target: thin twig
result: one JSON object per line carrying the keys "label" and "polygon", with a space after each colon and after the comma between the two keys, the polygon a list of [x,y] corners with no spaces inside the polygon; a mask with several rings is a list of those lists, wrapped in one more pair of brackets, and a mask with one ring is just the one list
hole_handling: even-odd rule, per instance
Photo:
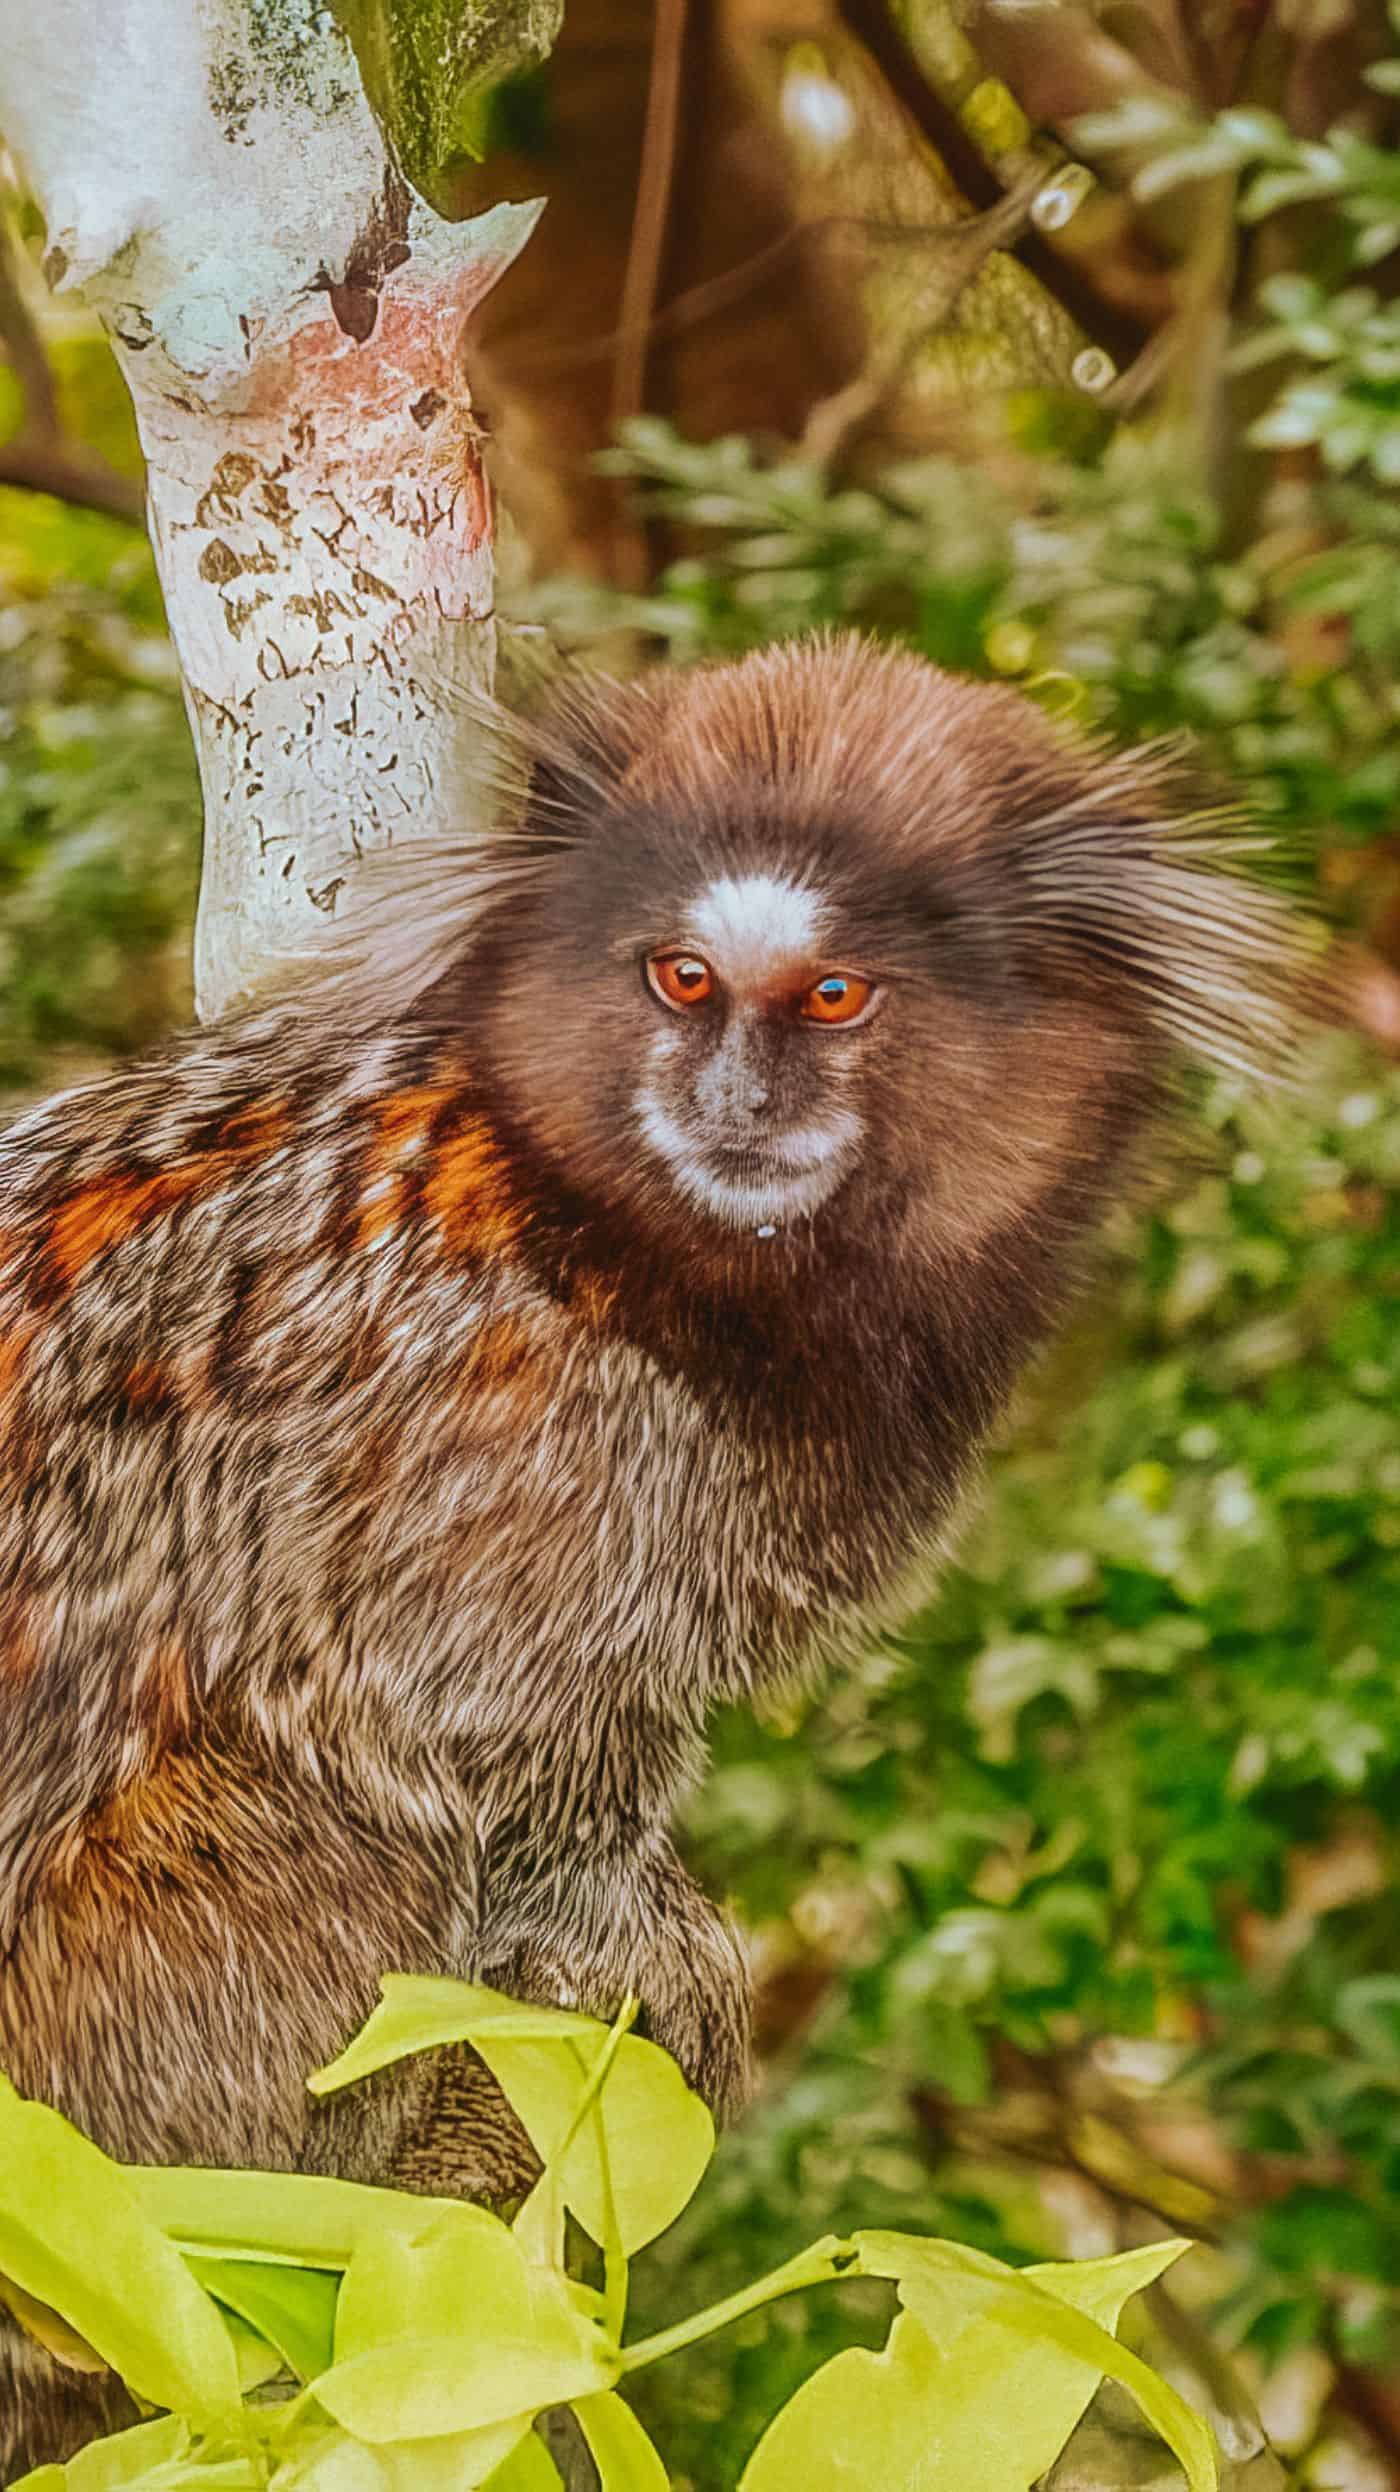
{"label": "thin twig", "polygon": [[[896,27],[885,0],[838,0],[838,13],[848,30],[868,51],[893,95],[934,149],[957,188],[975,209],[997,208],[1007,196],[1007,188],[952,109],[937,92]],[[1151,330],[1131,312],[1104,297],[1080,266],[1063,256],[1038,229],[1030,225],[1007,248],[1088,337],[1106,351],[1120,370],[1133,361],[1146,345]]]}
{"label": "thin twig", "polygon": [[[800,219],[740,261],[682,291],[651,317],[644,333],[650,344],[681,333],[732,307],[773,274],[806,241],[843,232],[861,240],[910,248],[929,244],[957,246],[978,230],[982,220],[954,217],[934,222],[906,222],[847,213],[830,213],[820,217]],[[579,369],[616,353],[628,333],[620,327],[567,345],[551,347],[521,359],[514,369],[535,376]]]}
{"label": "thin twig", "polygon": [[63,441],[33,438],[26,430],[0,446],[0,485],[49,494],[71,505],[99,511],[139,526],[145,522],[145,499],[142,483],[125,475],[98,456],[72,447]]}
{"label": "thin twig", "polygon": [[27,424],[39,433],[56,434],[62,427],[54,376],[40,334],[23,293],[16,264],[14,246],[6,217],[0,212],[0,337],[23,394]]}
{"label": "thin twig", "polygon": [[641,411],[645,399],[647,360],[666,245],[675,167],[688,0],[658,0],[656,14],[637,194],[620,306],[619,345],[614,371],[610,415],[613,431]]}
{"label": "thin twig", "polygon": [[49,493],[71,504],[102,511],[140,525],[145,515],[142,484],[122,474],[99,454],[73,442],[65,431],[55,378],[41,334],[24,294],[7,217],[0,211],[0,347],[21,388],[24,413],[19,433],[0,446],[0,484]]}

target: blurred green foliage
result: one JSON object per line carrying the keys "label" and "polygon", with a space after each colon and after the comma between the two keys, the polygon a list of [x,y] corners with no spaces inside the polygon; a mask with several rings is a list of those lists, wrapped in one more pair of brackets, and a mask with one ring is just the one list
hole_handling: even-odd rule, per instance
{"label": "blurred green foliage", "polygon": [[[1189,730],[1208,760],[1244,788],[1263,819],[1308,841],[1370,840],[1388,828],[1400,799],[1400,507],[1378,490],[1282,484],[1263,533],[1237,552],[1227,549],[1223,513],[1165,432],[1124,427],[1089,465],[1021,449],[981,466],[942,457],[903,463],[857,485],[834,483],[818,464],[769,459],[741,438],[696,446],[651,418],[630,425],[608,465],[633,483],[657,518],[684,526],[705,548],[673,563],[650,595],[632,596],[572,579],[543,582],[530,594],[531,613],[577,645],[610,628],[648,633],[680,661],[744,650],[779,634],[849,624],[910,641],[937,664],[1007,677],[1055,710],[1128,739]],[[1055,428],[1055,406],[1036,399],[1021,411],[1031,440]]]}
{"label": "blurred green foliage", "polygon": [[196,770],[149,550],[138,534],[120,522],[16,491],[0,492],[0,1092],[17,1089],[48,1069],[51,1050],[71,1050],[76,1058],[145,1043],[183,1007],[189,984],[184,954],[197,874],[199,812]]}

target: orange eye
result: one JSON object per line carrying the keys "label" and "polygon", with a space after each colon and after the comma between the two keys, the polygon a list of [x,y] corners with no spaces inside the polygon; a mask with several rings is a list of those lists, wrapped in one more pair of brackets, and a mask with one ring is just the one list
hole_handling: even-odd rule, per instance
{"label": "orange eye", "polygon": [[810,1021],[832,1026],[852,1023],[860,1018],[868,1008],[875,991],[872,981],[844,972],[833,972],[822,978],[803,996],[800,1006],[801,1017]]}
{"label": "orange eye", "polygon": [[715,981],[709,965],[697,955],[678,951],[651,956],[646,965],[647,980],[654,994],[671,1008],[681,1010],[705,1002],[713,994]]}

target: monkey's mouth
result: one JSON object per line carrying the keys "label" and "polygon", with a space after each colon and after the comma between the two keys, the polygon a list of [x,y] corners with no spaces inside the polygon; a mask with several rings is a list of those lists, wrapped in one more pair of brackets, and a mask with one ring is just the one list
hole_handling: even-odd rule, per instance
{"label": "monkey's mouth", "polygon": [[735,1229],[772,1229],[815,1213],[850,1171],[860,1138],[860,1120],[843,1110],[821,1124],[761,1135],[738,1143],[717,1143],[711,1134],[694,1134],[653,1097],[643,1101],[639,1120],[644,1141],[664,1163],[671,1181],[688,1204]]}
{"label": "monkey's mouth", "polygon": [[689,1199],[736,1228],[764,1228],[784,1225],[815,1213],[839,1185],[848,1165],[846,1154],[835,1152],[796,1166],[770,1149],[714,1151],[684,1174],[681,1187]]}

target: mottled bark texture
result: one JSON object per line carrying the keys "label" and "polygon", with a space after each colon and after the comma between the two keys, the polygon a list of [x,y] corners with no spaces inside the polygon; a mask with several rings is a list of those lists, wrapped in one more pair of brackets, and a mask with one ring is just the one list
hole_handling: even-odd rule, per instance
{"label": "mottled bark texture", "polygon": [[[206,849],[195,962],[204,1016],[273,985],[288,956],[313,948],[365,854],[403,834],[461,828],[473,815],[471,691],[489,683],[493,651],[490,511],[461,349],[466,319],[530,231],[536,208],[512,204],[449,226],[412,193],[389,161],[348,41],[327,11],[280,0],[123,0],[99,13],[88,0],[9,1],[0,58],[0,122],[47,216],[50,283],[82,287],[104,317],[133,394],[146,459],[151,528],[194,727],[206,797]],[[481,77],[520,48],[499,7],[482,19]],[[521,2],[532,39],[546,39],[552,8]]]}

